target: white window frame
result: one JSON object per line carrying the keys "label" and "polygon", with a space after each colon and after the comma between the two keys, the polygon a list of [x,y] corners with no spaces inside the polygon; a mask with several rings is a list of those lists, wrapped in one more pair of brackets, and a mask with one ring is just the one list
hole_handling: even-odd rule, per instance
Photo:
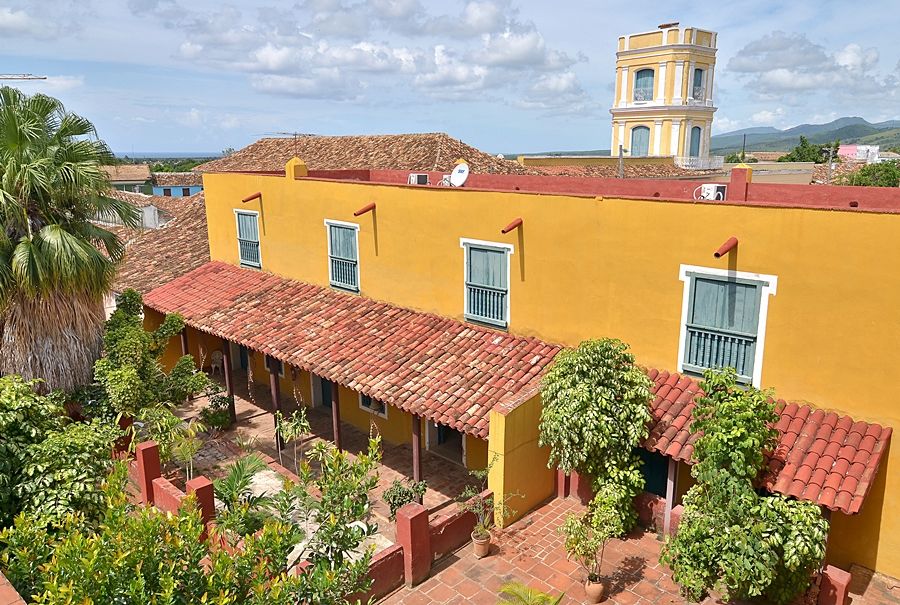
{"label": "white window frame", "polygon": [[[479,324],[494,327],[498,329],[508,329],[511,323],[511,304],[512,290],[511,257],[514,253],[514,247],[512,244],[467,238],[460,238],[460,246],[463,250],[464,254],[464,271],[463,278],[464,310],[463,314],[467,321],[473,321]],[[471,320],[466,317],[468,313],[468,297],[467,277],[469,273],[469,260],[468,247],[472,246],[491,249],[499,251],[505,252],[507,267],[507,292],[505,308],[506,326],[501,326],[489,323],[482,323],[475,320]]]}
{"label": "white window frame", "polygon": [[[326,234],[329,286],[347,292],[361,292],[361,281],[359,235],[360,224],[330,219],[325,219],[324,224],[326,228]],[[339,286],[332,283],[333,279],[331,257],[332,256],[330,230],[330,226],[336,226],[354,229],[357,258],[356,261],[356,275],[357,287],[355,291],[351,289]]]}
{"label": "white window frame", "polygon": [[687,330],[687,323],[690,301],[691,281],[693,277],[707,275],[713,277],[747,280],[759,282],[761,291],[752,381],[752,386],[759,388],[761,383],[762,365],[765,343],[768,308],[770,297],[776,295],[778,278],[774,275],[763,274],[683,264],[679,268],[679,280],[683,282],[683,293],[677,366],[679,372],[684,373],[683,361],[686,348]]}
{"label": "white window frame", "polygon": [[[235,208],[233,211],[235,216],[236,242],[238,253],[238,263],[241,267],[253,269],[261,269],[263,265],[261,239],[262,230],[260,229],[259,212],[254,210],[247,210]],[[239,235],[238,218],[238,214],[252,215],[256,215],[257,225],[257,230],[259,242],[259,268],[250,265],[246,265],[241,262],[240,241]]]}
{"label": "white window frame", "polygon": [[387,409],[388,411],[388,405],[384,402],[371,397],[370,398],[371,401],[378,401],[383,407],[383,412],[378,412],[370,408],[363,405],[363,398],[366,396],[362,393],[358,391],[358,397],[359,405],[360,409],[369,413],[376,416],[386,419],[388,418]]}

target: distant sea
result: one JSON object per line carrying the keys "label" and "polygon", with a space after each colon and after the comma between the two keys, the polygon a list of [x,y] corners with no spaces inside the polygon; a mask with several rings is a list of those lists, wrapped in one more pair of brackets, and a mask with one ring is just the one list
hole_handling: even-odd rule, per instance
{"label": "distant sea", "polygon": [[148,151],[130,151],[126,152],[114,152],[117,157],[122,158],[126,157],[133,158],[163,159],[176,158],[215,158],[223,156],[221,152],[201,151],[182,152]]}

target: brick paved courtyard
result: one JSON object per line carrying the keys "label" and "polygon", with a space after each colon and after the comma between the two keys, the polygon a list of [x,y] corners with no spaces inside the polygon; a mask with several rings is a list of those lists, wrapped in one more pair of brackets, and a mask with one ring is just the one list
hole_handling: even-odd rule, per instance
{"label": "brick paved courtyard", "polygon": [[[583,582],[586,575],[574,562],[567,561],[562,539],[556,531],[567,514],[583,512],[583,506],[574,499],[555,499],[498,534],[490,556],[479,561],[471,553],[471,544],[464,547],[435,566],[429,579],[413,589],[404,588],[380,601],[388,605],[415,605],[429,603],[459,604],[464,603],[497,604],[500,585],[510,581],[518,581],[555,595],[566,593],[562,603],[579,603],[584,601]],[[660,545],[655,534],[637,531],[626,540],[614,540],[606,549],[602,572],[610,581],[610,596],[606,603],[618,605],[659,605],[688,603],[678,596],[678,588],[671,580],[666,569],[657,562]]]}

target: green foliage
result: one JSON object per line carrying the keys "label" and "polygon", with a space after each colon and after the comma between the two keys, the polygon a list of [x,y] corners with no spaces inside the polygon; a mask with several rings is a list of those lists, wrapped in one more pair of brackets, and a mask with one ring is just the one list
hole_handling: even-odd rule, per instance
{"label": "green foliage", "polygon": [[[177,514],[163,513],[152,507],[130,507],[123,489],[128,469],[119,464],[107,483],[104,512],[98,524],[87,524],[81,514],[68,514],[52,533],[38,517],[21,513],[12,527],[0,532],[0,565],[17,590],[32,603],[71,605],[75,603],[116,603],[122,605],[186,605],[194,603],[268,605],[293,605],[300,603],[345,605],[349,595],[365,592],[371,584],[366,575],[372,555],[371,548],[360,554],[360,544],[377,529],[364,521],[369,513],[369,493],[378,480],[374,472],[380,458],[378,439],[371,441],[369,451],[355,459],[322,444],[314,449],[312,457],[323,469],[317,476],[305,462],[299,485],[287,484],[282,501],[284,516],[265,516],[259,531],[243,536],[241,549],[211,547],[223,541],[237,543],[220,524],[209,542],[199,542],[203,526],[190,497]],[[288,569],[288,555],[304,537],[303,527],[293,519],[311,514],[320,524],[307,539],[303,555],[311,564],[297,575]],[[260,463],[248,461],[231,490],[216,490],[230,502],[247,502],[244,478]],[[322,493],[319,501],[309,495],[318,489]]]}
{"label": "green foliage", "polygon": [[621,505],[617,486],[610,484],[600,486],[595,496],[582,516],[569,515],[558,531],[565,537],[564,546],[569,557],[576,560],[587,572],[589,580],[593,582],[599,581],[605,547],[611,539],[622,536],[627,530],[623,522],[623,518],[619,510]]}
{"label": "green foliage", "polygon": [[[216,386],[211,384],[207,391],[208,405],[203,408],[200,412],[200,420],[208,427],[218,430],[225,430],[231,425],[230,408],[233,402],[233,398],[221,392],[216,392]],[[276,411],[276,415],[280,413]]]}
{"label": "green foliage", "polygon": [[251,490],[251,484],[254,475],[268,466],[258,455],[248,455],[232,463],[225,477],[217,479],[213,482],[216,496],[223,502],[225,509],[219,519],[221,525],[239,535],[244,536],[252,534],[262,527],[266,515],[265,509],[270,499],[263,495],[254,495]]}
{"label": "green foliage", "polygon": [[190,172],[192,169],[206,161],[205,159],[199,159],[187,158],[185,159],[168,159],[164,161],[157,161],[151,165],[151,172]]}
{"label": "green foliage", "polygon": [[497,605],[559,605],[565,595],[561,594],[555,598],[551,595],[530,587],[520,582],[509,582],[501,586],[500,593],[503,598],[499,601]]}
{"label": "green foliage", "polygon": [[302,445],[300,441],[303,436],[311,432],[311,427],[308,420],[305,408],[299,407],[288,419],[283,415],[280,410],[275,412],[275,419],[277,430],[286,443],[293,442],[293,453],[295,469],[295,473],[299,474],[299,470],[300,460],[303,454],[302,449]]}
{"label": "green foliage", "polygon": [[96,420],[90,423],[72,423],[64,414],[61,395],[57,392],[47,396],[35,394],[35,381],[25,381],[19,376],[0,377],[0,504],[0,528],[9,525],[16,514],[23,510],[39,516],[44,524],[59,522],[68,512],[81,511],[91,519],[96,518],[102,498],[99,490],[101,481],[111,464],[112,444],[121,434],[116,426]]}
{"label": "green foliage", "polygon": [[516,511],[509,507],[508,503],[515,497],[521,497],[521,494],[495,494],[489,499],[482,498],[480,494],[487,489],[488,480],[490,472],[499,457],[495,454],[484,469],[469,470],[469,474],[477,480],[477,484],[468,484],[458,497],[458,504],[460,509],[472,513],[476,520],[473,535],[480,538],[487,538],[495,525],[497,519],[504,519],[516,514]]}
{"label": "green foliage", "polygon": [[845,176],[842,180],[842,184],[857,186],[886,187],[896,187],[900,186],[900,162],[896,161],[889,161],[866,165],[857,171]]}
{"label": "green foliage", "polygon": [[746,156],[744,152],[737,152],[729,154],[725,157],[724,162],[727,163],[757,163],[758,159],[754,157],[750,156]]}
{"label": "green foliage", "polygon": [[203,441],[198,435],[206,430],[206,426],[200,421],[192,420],[186,423],[182,423],[179,428],[178,435],[172,446],[172,454],[175,459],[184,466],[186,479],[190,480],[194,478],[193,460],[203,447]]}
{"label": "green foliage", "polygon": [[583,341],[577,348],[560,352],[541,383],[543,407],[540,423],[540,444],[550,447],[549,465],[568,473],[574,471],[593,477],[597,485],[618,485],[624,526],[630,530],[638,518],[630,501],[643,489],[644,481],[640,471],[640,461],[635,451],[647,435],[650,419],[651,383],[644,372],[634,364],[634,358],[627,350],[627,345],[616,339]]}
{"label": "green foliage", "polygon": [[152,332],[144,330],[143,324],[141,295],[129,288],[117,297],[117,308],[107,322],[104,337],[105,356],[95,363],[95,380],[105,389],[110,407],[117,412],[137,417],[147,407],[160,405],[172,407],[182,402],[187,396],[203,391],[210,382],[205,374],[196,370],[191,356],[183,356],[168,375],[163,371],[160,361],[170,338],[178,334],[184,327],[183,319],[177,315],[167,315],[161,325]]}
{"label": "green foliage", "polygon": [[389,507],[390,511],[390,519],[394,520],[397,511],[403,506],[408,503],[420,501],[426,492],[427,486],[425,481],[414,482],[410,480],[405,482],[396,478],[389,487],[382,493],[382,498]]}
{"label": "green foliage", "polygon": [[806,137],[800,136],[799,144],[787,154],[778,158],[778,162],[814,162],[818,164],[827,163],[829,156],[829,150],[831,150],[832,156],[832,161],[839,161],[837,152],[840,144],[838,141],[822,145],[811,144]]}
{"label": "green foliage", "polygon": [[816,504],[788,499],[780,495],[759,496],[753,487],[764,462],[763,452],[772,450],[777,442],[777,431],[769,427],[778,419],[770,395],[755,388],[738,388],[735,370],[707,371],[702,387],[707,396],[698,399],[694,414],[694,428],[703,433],[694,446],[696,461],[691,473],[697,481],[684,497],[684,510],[677,534],[668,540],[660,558],[673,569],[673,577],[688,598],[699,601],[713,588],[728,599],[744,599],[763,596],[769,601],[781,604],[788,603],[809,586],[812,573],[820,566],[824,556],[828,525]]}

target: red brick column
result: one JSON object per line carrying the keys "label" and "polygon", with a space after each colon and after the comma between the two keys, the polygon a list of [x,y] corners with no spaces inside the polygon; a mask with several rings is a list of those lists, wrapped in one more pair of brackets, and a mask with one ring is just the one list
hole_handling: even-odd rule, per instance
{"label": "red brick column", "polygon": [[818,600],[818,605],[845,605],[847,599],[849,586],[851,575],[849,572],[827,564],[822,575]]}
{"label": "red brick column", "polygon": [[749,191],[749,185],[752,179],[751,172],[748,168],[732,168],[728,190],[727,199],[732,200],[747,200]]}
{"label": "red brick column", "polygon": [[396,528],[397,542],[403,547],[405,583],[409,586],[414,586],[427,578],[430,572],[432,559],[428,511],[423,505],[416,503],[411,503],[403,506],[396,512]]}
{"label": "red brick column", "polygon": [[161,465],[158,444],[154,441],[146,441],[137,445],[136,450],[136,460],[138,476],[138,486],[140,490],[141,500],[144,504],[154,504],[153,489],[153,480],[161,477]]}
{"label": "red brick column", "polygon": [[[215,520],[216,515],[215,511],[214,494],[213,484],[207,477],[201,476],[190,480],[186,484],[186,488],[187,494],[194,494],[198,509],[200,512],[202,521],[206,529],[210,522]],[[208,532],[205,528],[201,537],[202,542],[206,540]]]}
{"label": "red brick column", "polygon": [[570,492],[570,476],[566,474],[561,470],[557,468],[556,478],[557,498],[566,498]]}

